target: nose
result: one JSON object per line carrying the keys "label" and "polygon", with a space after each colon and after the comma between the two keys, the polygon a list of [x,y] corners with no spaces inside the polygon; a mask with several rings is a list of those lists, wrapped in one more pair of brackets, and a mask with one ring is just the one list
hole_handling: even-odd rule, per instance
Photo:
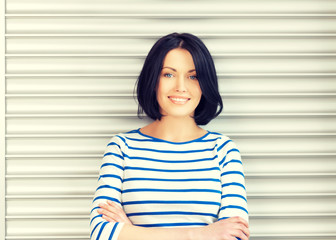
{"label": "nose", "polygon": [[176,78],[176,91],[179,92],[185,92],[187,91],[184,77],[182,76],[180,76]]}

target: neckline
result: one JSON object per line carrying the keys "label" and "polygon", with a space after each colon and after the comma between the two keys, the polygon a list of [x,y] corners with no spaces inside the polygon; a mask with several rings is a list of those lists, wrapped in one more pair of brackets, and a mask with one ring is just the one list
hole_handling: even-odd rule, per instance
{"label": "neckline", "polygon": [[211,133],[207,130],[206,129],[206,133],[202,136],[198,138],[191,140],[187,141],[179,142],[170,141],[154,137],[141,132],[140,129],[142,128],[138,128],[137,130],[136,128],[136,132],[141,135],[145,137],[150,138],[156,141],[169,143],[174,144],[184,144],[189,143],[196,142],[201,140],[210,134]]}

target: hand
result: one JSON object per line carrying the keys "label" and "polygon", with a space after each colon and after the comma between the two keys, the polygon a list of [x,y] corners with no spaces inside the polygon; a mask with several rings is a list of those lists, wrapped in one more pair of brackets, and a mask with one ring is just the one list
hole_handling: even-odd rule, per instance
{"label": "hand", "polygon": [[248,240],[250,233],[248,227],[249,227],[247,221],[240,217],[233,217],[226,219],[215,222],[209,225],[208,225],[201,230],[202,238],[202,239],[223,240],[237,240],[235,239],[239,238],[242,240]]}
{"label": "hand", "polygon": [[110,222],[123,222],[127,224],[131,224],[132,226],[132,223],[126,215],[123,209],[116,203],[109,200],[108,199],[107,204],[100,203],[99,206],[102,209],[97,209],[98,213],[102,214],[104,219]]}

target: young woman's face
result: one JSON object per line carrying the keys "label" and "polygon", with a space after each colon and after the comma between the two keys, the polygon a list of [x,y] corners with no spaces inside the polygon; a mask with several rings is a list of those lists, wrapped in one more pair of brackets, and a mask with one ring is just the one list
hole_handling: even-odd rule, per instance
{"label": "young woman's face", "polygon": [[194,63],[191,55],[186,49],[177,48],[168,52],[165,57],[157,88],[157,100],[160,107],[160,113],[164,116],[184,117],[189,116],[194,116],[194,112],[200,101],[202,93],[197,77]]}

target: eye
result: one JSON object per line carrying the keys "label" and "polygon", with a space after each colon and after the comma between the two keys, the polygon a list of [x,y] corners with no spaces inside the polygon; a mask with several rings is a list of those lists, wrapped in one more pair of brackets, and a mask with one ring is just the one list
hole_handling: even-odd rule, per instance
{"label": "eye", "polygon": [[163,76],[169,78],[173,77],[173,74],[169,73],[165,73],[164,75],[163,73]]}
{"label": "eye", "polygon": [[191,77],[190,75],[190,79],[195,80],[197,80],[197,76],[196,75],[192,75]]}

